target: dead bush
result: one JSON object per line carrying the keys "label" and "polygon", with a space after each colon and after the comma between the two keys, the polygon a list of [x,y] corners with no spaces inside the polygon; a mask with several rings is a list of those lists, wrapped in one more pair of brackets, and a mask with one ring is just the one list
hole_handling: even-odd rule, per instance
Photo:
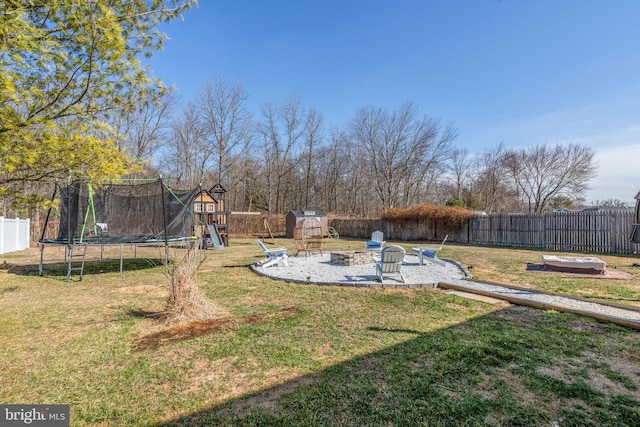
{"label": "dead bush", "polygon": [[463,226],[468,220],[476,215],[475,213],[466,209],[454,207],[428,204],[426,203],[412,206],[408,208],[391,208],[384,211],[381,216],[381,219],[391,222],[398,221],[405,221],[409,220],[433,222],[441,224],[447,228],[456,229]]}
{"label": "dead bush", "polygon": [[203,295],[198,288],[197,283],[197,271],[201,263],[197,254],[197,246],[188,247],[183,258],[175,262],[168,272],[167,275],[169,281],[170,293],[165,309],[161,317],[162,322],[168,325],[173,325],[185,323],[200,319],[213,319],[225,314],[223,310],[216,308],[212,302]]}

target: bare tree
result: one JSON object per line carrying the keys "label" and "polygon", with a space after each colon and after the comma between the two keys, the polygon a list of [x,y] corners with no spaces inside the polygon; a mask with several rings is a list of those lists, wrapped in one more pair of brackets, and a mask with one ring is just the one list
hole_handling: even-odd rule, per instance
{"label": "bare tree", "polygon": [[201,183],[205,175],[207,165],[210,155],[205,139],[205,133],[200,124],[198,117],[198,112],[197,107],[193,104],[189,104],[183,112],[181,116],[173,121],[171,127],[171,137],[164,160],[165,168],[169,170],[170,177],[176,184],[190,187],[194,187]]}
{"label": "bare tree", "polygon": [[167,140],[170,127],[170,120],[178,101],[178,97],[175,92],[170,91],[161,93],[147,93],[139,100],[134,109],[130,111],[126,110],[119,111],[109,119],[119,137],[118,145],[121,150],[125,151],[139,162],[149,162]]}
{"label": "bare tree", "polygon": [[455,199],[461,201],[462,199],[463,190],[468,183],[468,180],[470,172],[470,160],[468,150],[464,148],[457,148],[452,151],[450,169],[455,191]]}
{"label": "bare tree", "polygon": [[[255,210],[264,211],[268,211],[268,196],[267,185],[264,179],[262,179],[262,163],[248,155],[245,155],[238,165],[237,174],[234,174],[235,179],[231,181],[230,186],[234,191],[229,192],[232,199],[228,202],[230,203],[230,208],[245,211],[251,211]],[[236,196],[237,200],[233,200]]]}
{"label": "bare tree", "polygon": [[529,212],[540,213],[546,209],[554,198],[561,195],[573,198],[581,197],[588,188],[588,181],[597,176],[597,166],[594,159],[595,153],[590,147],[583,147],[576,144],[570,144],[565,146],[558,144],[553,147],[548,147],[545,143],[524,149],[510,150],[505,153],[503,160],[513,182],[519,191],[522,198],[526,201]]}
{"label": "bare tree", "polygon": [[322,194],[320,204],[329,212],[348,212],[349,201],[354,194],[358,193],[360,189],[348,186],[344,179],[354,172],[350,167],[349,145],[350,141],[343,131],[338,130],[334,130],[331,134],[329,142],[323,151],[322,156],[317,156],[318,166],[318,178],[319,192]]}
{"label": "bare tree", "polygon": [[[257,124],[256,129],[262,146],[265,165],[265,177],[267,181],[268,207],[268,212],[281,212],[286,209],[285,202],[287,194],[286,187],[291,185],[291,175],[299,165],[300,159],[300,153],[305,137],[308,133],[308,123],[299,98],[291,98],[278,108],[269,103],[265,103],[262,107],[262,118]],[[291,193],[288,199],[291,204],[291,196],[296,194]]]}
{"label": "bare tree", "polygon": [[211,153],[212,165],[217,182],[221,182],[226,179],[230,170],[234,168],[251,141],[252,133],[252,116],[246,109],[246,103],[248,96],[241,84],[228,82],[222,76],[213,81],[209,81],[203,87],[196,103],[199,110],[199,117],[203,131],[205,132],[208,148]]}
{"label": "bare tree", "polygon": [[452,206],[467,206],[463,199],[466,194],[465,191],[469,189],[470,181],[472,174],[471,158],[467,149],[463,148],[456,148],[452,150],[451,155],[447,162],[447,166],[444,174],[439,177],[434,177],[435,181],[429,192],[429,200],[437,204],[444,204]]}
{"label": "bare tree", "polygon": [[433,171],[441,171],[450,152],[452,143],[457,135],[457,130],[452,125],[442,126],[438,120],[427,117],[418,117],[418,109],[413,103],[407,102],[391,114],[378,108],[364,108],[357,112],[350,124],[350,132],[359,150],[366,154],[368,163],[366,167],[358,169],[366,174],[380,202],[379,208],[404,207],[419,201],[419,196],[431,179],[437,176]]}
{"label": "bare tree", "polygon": [[305,151],[303,154],[305,161],[305,169],[304,174],[305,182],[303,206],[309,209],[311,194],[314,188],[314,183],[317,177],[315,171],[317,170],[316,163],[316,159],[318,151],[322,143],[322,115],[313,108],[308,111],[306,127],[307,131],[305,137]]}
{"label": "bare tree", "polygon": [[619,199],[615,199],[609,198],[610,199],[596,200],[592,202],[592,206],[603,207],[629,208],[631,207],[629,203],[625,201]]}
{"label": "bare tree", "polygon": [[464,202],[466,206],[475,205],[477,209],[481,209],[489,213],[501,212],[509,204],[509,200],[513,193],[511,189],[506,169],[502,162],[505,152],[505,147],[501,144],[495,148],[475,155],[475,162],[476,166],[473,181],[469,192],[467,192]]}

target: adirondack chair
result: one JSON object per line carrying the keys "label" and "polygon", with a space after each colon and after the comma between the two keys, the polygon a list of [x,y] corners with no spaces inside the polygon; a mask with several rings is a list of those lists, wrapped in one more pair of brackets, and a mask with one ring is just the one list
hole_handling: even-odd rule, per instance
{"label": "adirondack chair", "polygon": [[372,235],[371,240],[370,240],[365,243],[367,252],[368,251],[374,251],[378,252],[381,251],[382,247],[385,242],[383,239],[383,235],[382,231],[376,231],[372,233]]}
{"label": "adirondack chair", "polygon": [[401,269],[406,251],[401,246],[391,245],[381,250],[380,261],[376,261],[376,275],[382,283],[385,276],[393,275],[397,275],[400,277],[400,281],[404,283],[405,279]]}
{"label": "adirondack chair", "polygon": [[288,266],[287,255],[287,248],[283,247],[270,249],[266,247],[264,243],[260,240],[255,240],[268,257],[267,259],[261,266],[266,268],[267,267],[279,264],[281,262],[286,266]]}
{"label": "adirondack chair", "polygon": [[439,246],[424,246],[416,247],[412,248],[412,251],[417,253],[419,257],[419,261],[421,265],[424,264],[424,261],[432,262],[443,266],[446,262],[438,258],[438,253],[443,247],[448,238],[447,234]]}

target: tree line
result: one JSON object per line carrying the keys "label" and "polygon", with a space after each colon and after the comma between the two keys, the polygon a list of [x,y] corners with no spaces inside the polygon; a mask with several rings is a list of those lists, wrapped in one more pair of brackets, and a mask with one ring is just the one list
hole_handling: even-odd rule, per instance
{"label": "tree line", "polygon": [[160,176],[175,188],[191,188],[201,184],[207,189],[219,182],[227,189],[227,207],[233,210],[284,213],[292,209],[318,209],[344,216],[375,217],[388,208],[405,208],[420,203],[446,204],[489,212],[538,212],[582,202],[590,180],[598,173],[593,149],[576,144],[554,145],[544,144],[510,149],[502,144],[475,154],[457,145],[458,131],[455,125],[421,113],[411,100],[392,110],[371,106],[359,108],[343,126],[326,128],[321,111],[305,105],[300,97],[291,97],[279,103],[263,102],[258,112],[248,111],[248,92],[242,85],[219,76],[203,84],[194,100],[180,100],[176,93],[150,78],[151,71],[140,64],[141,55],[149,56],[162,46],[165,36],[157,31],[158,25],[179,16],[192,1],[147,1],[77,2],[66,0],[51,6],[46,2],[2,2],[0,16],[0,64],[5,71],[0,76],[0,194],[3,212],[34,212],[48,196],[53,181],[85,177],[98,181],[121,177]]}
{"label": "tree line", "polygon": [[172,92],[142,103],[136,116],[126,115],[120,120],[131,124],[121,131],[121,149],[135,153],[136,157],[151,167],[151,173],[159,173],[177,187],[191,187],[203,182],[205,188],[219,182],[228,190],[228,202],[231,209],[285,214],[290,209],[320,209],[342,215],[361,217],[375,217],[388,208],[404,208],[420,203],[447,204],[490,213],[505,212],[542,212],[551,208],[583,203],[589,180],[596,176],[597,168],[594,150],[577,144],[557,145],[542,144],[520,148],[507,148],[501,144],[476,154],[457,146],[458,131],[455,125],[420,113],[417,105],[409,101],[392,111],[376,107],[361,107],[344,126],[326,129],[321,113],[312,107],[305,107],[300,97],[292,97],[279,104],[264,102],[256,115],[247,110],[248,93],[241,84],[219,77],[204,84],[196,98],[180,106]]}

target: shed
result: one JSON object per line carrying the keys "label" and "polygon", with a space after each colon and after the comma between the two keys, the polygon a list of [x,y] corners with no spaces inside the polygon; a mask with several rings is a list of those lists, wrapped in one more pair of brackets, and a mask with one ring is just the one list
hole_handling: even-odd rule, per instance
{"label": "shed", "polygon": [[286,216],[286,238],[294,238],[294,229],[298,223],[308,218],[317,218],[320,222],[323,231],[323,235],[327,233],[328,225],[328,220],[327,216],[323,211],[317,210],[291,210]]}

